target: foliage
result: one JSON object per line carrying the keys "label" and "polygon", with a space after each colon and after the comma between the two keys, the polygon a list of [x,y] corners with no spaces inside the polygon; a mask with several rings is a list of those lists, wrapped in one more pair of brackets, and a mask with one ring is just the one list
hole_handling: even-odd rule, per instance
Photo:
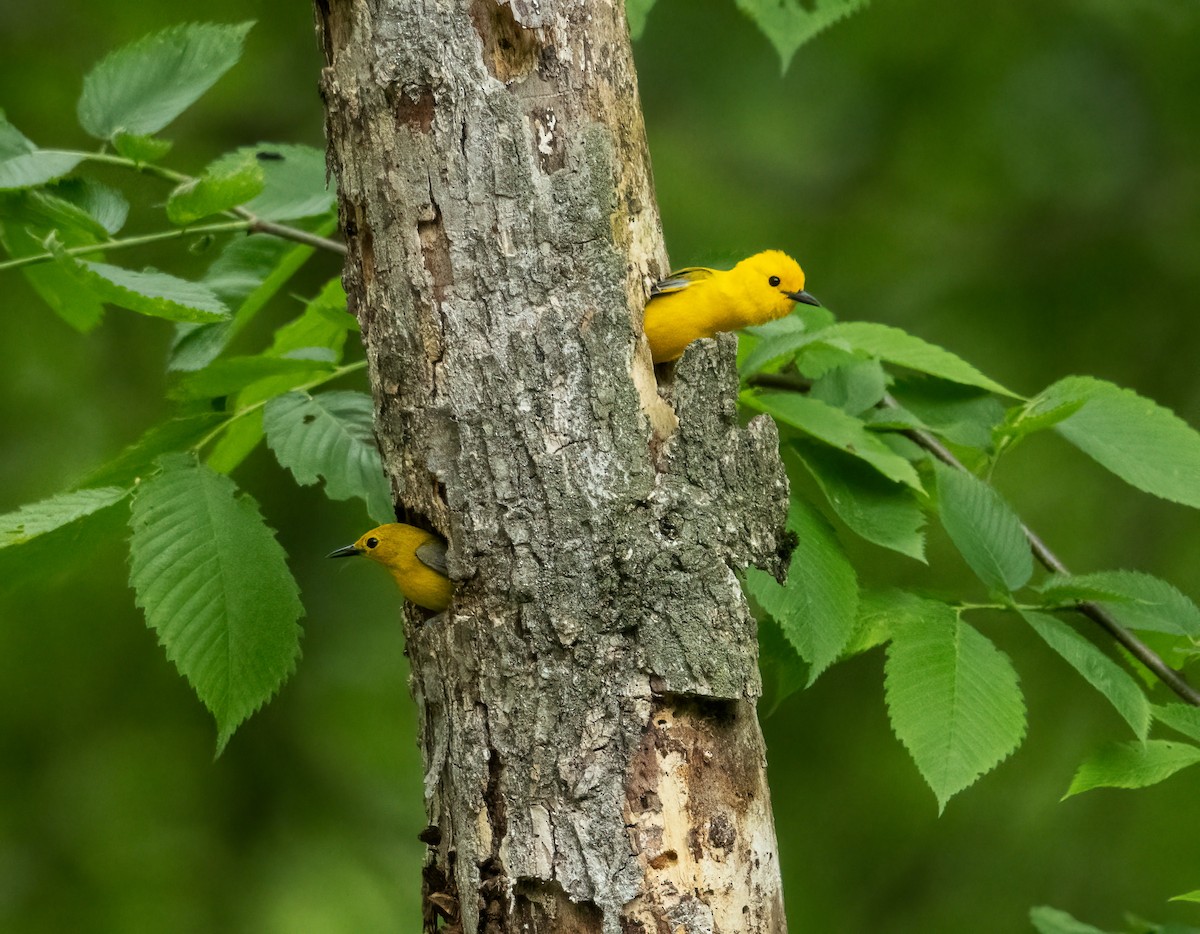
{"label": "foliage", "polygon": [[[63,564],[87,528],[123,510],[131,530],[129,579],[150,627],[217,722],[219,751],[240,723],[276,692],[299,658],[301,604],[284,553],[255,503],[228,475],[264,440],[301,484],[323,479],[331,499],[359,498],[378,522],[391,518],[391,502],[372,432],[372,402],[361,390],[311,391],[363,369],[362,359],[343,364],[346,335],[356,327],[336,278],[274,333],[268,348],[234,355],[228,347],[313,255],[335,225],[333,196],[325,186],[323,153],[309,147],[261,143],[223,155],[194,179],[157,164],[171,148],[155,136],[238,61],[249,26],[190,25],[169,28],[110,54],[86,76],[78,108],[80,124],[117,152],[70,152],[41,150],[0,116],[0,236],[13,258],[0,268],[19,268],[55,312],[81,331],[97,325],[105,305],[176,322],[176,337],[168,364],[173,412],[112,462],[93,471],[77,488],[3,516],[0,528],[0,564],[25,581]],[[214,257],[198,281],[155,269],[135,270],[102,261],[106,253],[181,236]],[[132,194],[139,194],[143,174],[172,186],[155,200],[168,224],[153,232],[119,239],[131,203],[125,194],[77,171],[98,162],[128,170]]]}
{"label": "foliage", "polygon": [[[867,0],[816,0],[812,3],[801,0],[734,0],[738,8],[754,22],[774,47],[780,58],[782,70],[786,72],[797,50],[809,40],[838,21],[866,5]],[[631,36],[636,39],[644,32],[647,16],[657,0],[625,0]]]}
{"label": "foliage", "polygon": [[[784,588],[754,570],[746,573],[745,586],[760,614],[775,621],[813,678],[839,657],[887,644],[885,697],[891,724],[937,798],[939,808],[1018,748],[1025,734],[1024,701],[1010,658],[963,615],[985,610],[1013,612],[1121,715],[1139,741],[1106,747],[1082,764],[1067,794],[1098,787],[1140,787],[1157,782],[1200,759],[1200,729],[1178,712],[1196,709],[1174,704],[1158,721],[1185,734],[1187,741],[1147,740],[1153,712],[1145,688],[1125,668],[1054,613],[1076,611],[1109,613],[1113,628],[1144,648],[1143,634],[1153,634],[1158,653],[1185,667],[1200,655],[1200,610],[1169,583],[1142,572],[1053,573],[1035,582],[1031,534],[1002,495],[988,481],[1006,454],[1035,432],[1053,431],[1136,488],[1186,505],[1200,505],[1200,435],[1172,413],[1131,391],[1091,377],[1068,377],[1026,401],[949,352],[894,328],[859,322],[839,324],[827,310],[803,308],[785,319],[752,330],[741,341],[742,403],[748,410],[769,413],[778,422],[792,489],[812,489],[808,476],[816,478],[813,503],[793,497],[791,522],[801,541]],[[863,598],[863,613],[849,588],[858,580],[839,541],[813,510],[825,508],[847,534],[914,559],[924,561],[924,514],[933,515],[990,597],[986,604],[893,592]],[[787,671],[788,663],[771,659],[772,670]],[[1005,411],[1000,398],[1018,400]]]}

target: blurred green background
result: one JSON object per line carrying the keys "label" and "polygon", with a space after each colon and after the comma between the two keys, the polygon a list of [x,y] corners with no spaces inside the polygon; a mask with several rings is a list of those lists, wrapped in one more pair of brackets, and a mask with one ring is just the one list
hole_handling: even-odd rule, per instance
{"label": "blurred green background", "polygon": [[[1028,0],[980,6],[947,0],[880,1],[804,46],[785,77],[767,40],[726,0],[659,0],[635,49],[667,245],[676,264],[721,263],[771,245],[793,251],[809,273],[809,288],[841,316],[893,323],[959,353],[1026,394],[1068,373],[1091,373],[1137,389],[1200,425],[1200,14],[1197,3],[1162,0]],[[157,648],[126,588],[122,532],[81,566],[0,596],[0,930],[16,932],[404,932],[418,930],[420,771],[393,585],[364,566],[326,565],[321,555],[360,533],[366,513],[297,488],[261,453],[238,470],[291,555],[307,609],[299,672],[214,763],[212,722]],[[1102,926],[1117,927],[1124,911],[1200,924],[1200,906],[1165,904],[1166,897],[1200,887],[1200,836],[1193,827],[1197,777],[1185,774],[1144,792],[1099,791],[1059,803],[1077,761],[1103,739],[1125,738],[1119,718],[1073,674],[1002,617],[980,625],[1015,658],[1030,707],[1030,736],[1015,757],[949,804],[943,817],[886,723],[878,651],[832,671],[765,722],[788,911],[794,931],[1028,931],[1028,907],[1051,903]],[[81,337],[58,320],[10,273],[1,282],[0,513],[58,491],[121,448],[161,415],[169,326],[113,310],[98,331]],[[1127,490],[1051,436],[1032,440],[1003,464],[997,482],[1075,568],[1133,567],[1161,574],[1198,597],[1191,572],[1200,562],[1198,517]],[[244,62],[164,134],[177,142],[169,163],[189,172],[230,147],[262,141],[322,143],[317,52],[308,5],[265,0],[215,0],[185,15],[223,21],[257,18]],[[177,3],[43,2],[0,6],[0,103],[13,123],[42,146],[89,146],[73,115],[82,74],[109,49],[181,19]],[[935,532],[931,569],[858,550],[864,579],[979,593]],[[186,272],[206,261],[165,250],[136,260]],[[324,259],[292,285],[309,296],[337,265]]]}

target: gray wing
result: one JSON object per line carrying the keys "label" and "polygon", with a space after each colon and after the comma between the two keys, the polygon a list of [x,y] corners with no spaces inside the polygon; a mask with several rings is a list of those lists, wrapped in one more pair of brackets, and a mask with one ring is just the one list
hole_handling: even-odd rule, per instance
{"label": "gray wing", "polygon": [[427,541],[415,549],[415,555],[420,562],[436,572],[448,577],[446,561],[447,546],[439,541]]}

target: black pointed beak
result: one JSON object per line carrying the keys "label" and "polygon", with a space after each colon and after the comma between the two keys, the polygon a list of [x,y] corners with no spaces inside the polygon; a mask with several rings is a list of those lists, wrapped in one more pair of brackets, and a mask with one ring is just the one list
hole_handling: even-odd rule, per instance
{"label": "black pointed beak", "polygon": [[336,558],[360,555],[361,551],[356,545],[352,544],[335,550],[328,554],[326,558]]}
{"label": "black pointed beak", "polygon": [[820,307],[820,303],[816,298],[806,291],[802,291],[785,293],[787,297],[796,302],[818,307]]}

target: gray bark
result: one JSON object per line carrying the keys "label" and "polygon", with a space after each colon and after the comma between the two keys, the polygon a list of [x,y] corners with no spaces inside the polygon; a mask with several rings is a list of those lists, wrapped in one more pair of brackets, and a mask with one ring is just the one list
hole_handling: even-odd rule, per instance
{"label": "gray bark", "polygon": [[432,618],[410,607],[405,620],[414,696],[419,708],[428,815],[424,929],[478,932],[779,932],[785,930],[762,740],[756,718],[756,633],[734,572],[750,563],[778,572],[787,495],[773,425],[765,419],[738,426],[732,338],[696,345],[658,385],[639,326],[649,284],[667,271],[622,3],[579,0],[317,0],[332,168],[339,181],[343,228],[351,251],[344,281],[363,330],[377,406],[377,431],[403,518],[445,534],[458,595],[449,612]]}

